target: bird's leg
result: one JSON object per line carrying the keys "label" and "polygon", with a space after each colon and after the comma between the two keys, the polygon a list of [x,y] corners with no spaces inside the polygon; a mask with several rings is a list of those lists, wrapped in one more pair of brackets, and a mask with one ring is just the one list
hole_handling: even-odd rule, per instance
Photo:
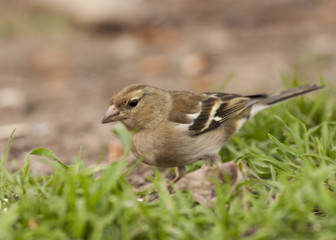
{"label": "bird's leg", "polygon": [[209,157],[210,163],[211,166],[218,165],[223,162],[221,160],[221,159],[219,155],[213,155],[215,156],[211,156],[210,159]]}
{"label": "bird's leg", "polygon": [[186,167],[184,166],[178,166],[180,167],[176,167],[176,176],[173,180],[173,183],[177,183],[185,174],[186,176]]}
{"label": "bird's leg", "polygon": [[[184,166],[178,166],[180,167],[176,167],[176,176],[172,181],[174,184],[178,182],[185,174],[186,176],[186,167]],[[173,189],[171,185],[169,183],[167,186],[169,193],[173,193]]]}
{"label": "bird's leg", "polygon": [[[184,166],[179,166],[181,167],[176,167],[176,176],[172,181],[174,184],[178,182],[185,174],[186,176],[186,167]],[[153,191],[150,195],[149,202],[150,200],[150,202],[155,200],[159,197],[158,196],[157,192]],[[169,184],[167,184],[167,188],[170,194],[174,193],[173,192],[173,189],[171,185]]]}

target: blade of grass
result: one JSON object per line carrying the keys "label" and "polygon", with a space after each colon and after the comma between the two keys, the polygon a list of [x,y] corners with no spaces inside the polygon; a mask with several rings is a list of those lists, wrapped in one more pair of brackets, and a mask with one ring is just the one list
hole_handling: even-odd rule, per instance
{"label": "blade of grass", "polygon": [[3,159],[3,162],[2,163],[5,168],[7,165],[7,161],[8,155],[10,148],[11,143],[16,129],[14,129],[11,134],[8,141],[5,152]]}
{"label": "blade of grass", "polygon": [[293,150],[293,149],[277,140],[275,137],[268,133],[269,138],[271,139],[273,143],[274,143],[282,149],[287,152],[288,152],[297,157],[301,157],[301,155],[297,152]]}
{"label": "blade of grass", "polygon": [[124,125],[122,123],[118,123],[114,126],[113,131],[113,133],[122,140],[122,141],[124,145],[124,155],[127,156],[130,154],[131,146],[131,135]]}
{"label": "blade of grass", "polygon": [[52,159],[62,166],[64,169],[68,169],[68,166],[64,164],[64,163],[60,161],[54,152],[48,149],[42,148],[35,148],[28,154],[33,155],[44,157],[46,157]]}

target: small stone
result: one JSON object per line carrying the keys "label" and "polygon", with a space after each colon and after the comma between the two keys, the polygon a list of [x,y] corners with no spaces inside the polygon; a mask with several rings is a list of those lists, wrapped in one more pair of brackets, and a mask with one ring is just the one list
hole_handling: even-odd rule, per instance
{"label": "small stone", "polygon": [[122,60],[126,60],[134,58],[140,54],[141,44],[139,40],[135,37],[130,35],[122,35],[111,42],[110,48],[112,51],[114,55],[115,55]]}
{"label": "small stone", "polygon": [[70,1],[64,0],[32,0],[38,6],[45,6],[53,8],[67,14],[70,18],[78,23],[82,24],[91,25],[100,24],[108,22],[116,23],[131,24],[136,24],[143,21],[149,17],[152,13],[147,9],[152,6],[146,1],[142,0],[125,0],[121,1],[117,0],[98,0],[94,1],[80,0],[74,0]]}
{"label": "small stone", "polygon": [[186,56],[182,59],[181,66],[182,72],[189,76],[197,76],[203,73],[208,69],[209,63],[208,59],[205,55],[201,54],[191,54]]}
{"label": "small stone", "polygon": [[22,123],[15,123],[17,124],[12,124],[8,125],[0,126],[0,140],[4,140],[9,138],[14,129],[16,129],[14,135],[14,137],[22,137],[27,135],[30,134],[31,130],[31,127],[26,124]]}
{"label": "small stone", "polygon": [[141,63],[141,66],[144,73],[150,75],[158,75],[163,73],[167,71],[169,63],[168,62],[164,57],[160,56],[152,56],[150,57],[144,58]]}
{"label": "small stone", "polygon": [[19,108],[23,106],[25,101],[25,94],[21,90],[14,88],[3,88],[5,89],[0,89],[0,108]]}
{"label": "small stone", "polygon": [[52,123],[48,121],[38,122],[34,127],[34,133],[39,136],[41,137],[50,135],[51,134],[54,132],[54,127]]}

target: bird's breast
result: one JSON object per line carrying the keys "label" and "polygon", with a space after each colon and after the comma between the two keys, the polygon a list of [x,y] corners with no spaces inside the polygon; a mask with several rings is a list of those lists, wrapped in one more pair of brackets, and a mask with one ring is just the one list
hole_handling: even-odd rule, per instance
{"label": "bird's breast", "polygon": [[145,163],[151,165],[156,165],[154,160],[153,149],[154,151],[153,140],[153,135],[145,131],[141,131],[132,135],[132,145],[131,149],[133,154],[138,158],[143,158]]}

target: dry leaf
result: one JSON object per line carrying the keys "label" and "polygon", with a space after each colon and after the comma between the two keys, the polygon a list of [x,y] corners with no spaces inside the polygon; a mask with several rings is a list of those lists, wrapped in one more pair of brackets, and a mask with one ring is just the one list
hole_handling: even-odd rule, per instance
{"label": "dry leaf", "polygon": [[230,162],[228,163],[219,163],[216,167],[208,166],[203,165],[201,168],[195,171],[188,174],[179,181],[176,185],[181,191],[186,190],[191,190],[194,198],[196,202],[210,206],[215,202],[216,198],[215,184],[211,180],[211,178],[219,178],[224,184],[229,176],[233,189],[243,179],[243,175],[240,170],[236,162]]}
{"label": "dry leaf", "polygon": [[108,160],[109,162],[113,162],[120,159],[123,155],[124,154],[124,150],[123,145],[121,141],[116,139],[109,143],[108,148]]}

